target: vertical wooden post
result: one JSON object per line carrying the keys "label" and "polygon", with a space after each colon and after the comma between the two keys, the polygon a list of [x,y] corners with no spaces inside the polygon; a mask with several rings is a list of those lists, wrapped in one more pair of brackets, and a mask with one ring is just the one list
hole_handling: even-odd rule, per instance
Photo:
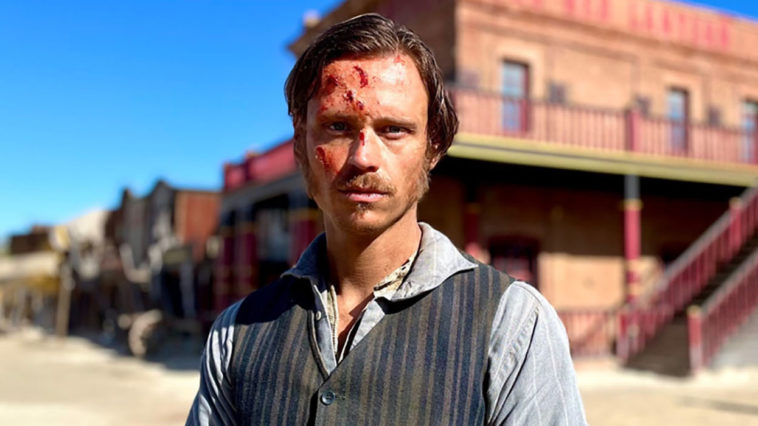
{"label": "vertical wooden post", "polygon": [[624,209],[624,243],[625,265],[626,287],[627,301],[633,301],[640,293],[640,282],[639,265],[641,237],[640,213],[642,206],[639,190],[639,177],[635,175],[625,175],[623,211]]}
{"label": "vertical wooden post", "polygon": [[524,134],[528,132],[529,120],[529,104],[528,99],[523,98],[518,101],[520,110],[520,132]]}
{"label": "vertical wooden post", "polygon": [[481,207],[479,203],[473,202],[467,202],[464,206],[463,218],[464,242],[464,250],[473,257],[481,261],[485,261],[489,259],[483,259],[484,255],[484,251],[481,246],[479,240],[479,226],[481,211]]}
{"label": "vertical wooden post", "polygon": [[617,319],[617,334],[616,349],[617,355],[622,361],[626,361],[629,357],[628,330],[628,320],[627,309],[626,307],[619,311]]}
{"label": "vertical wooden post", "polygon": [[58,302],[56,312],[56,335],[60,337],[64,337],[68,334],[69,328],[71,301],[71,294],[74,288],[75,284],[72,274],[72,271],[67,258],[66,261],[61,268],[59,280],[59,289]]}
{"label": "vertical wooden post", "polygon": [[627,129],[626,136],[626,146],[628,151],[635,152],[640,150],[640,113],[635,107],[627,110],[625,114],[626,128]]}
{"label": "vertical wooden post", "polygon": [[694,373],[698,372],[704,365],[704,352],[702,337],[702,318],[700,308],[696,306],[690,306],[687,310],[688,329],[689,341],[689,347],[690,369]]}
{"label": "vertical wooden post", "polygon": [[219,231],[221,242],[220,252],[216,262],[216,270],[213,288],[213,310],[218,313],[228,306],[232,299],[231,298],[232,285],[234,277],[233,270],[234,246],[234,212],[227,212],[222,218],[222,222]]}
{"label": "vertical wooden post", "polygon": [[729,239],[730,257],[738,252],[742,242],[741,222],[742,204],[742,200],[737,197],[732,197],[729,202],[730,219],[729,228]]}
{"label": "vertical wooden post", "polygon": [[241,228],[240,236],[241,240],[241,247],[239,259],[237,283],[234,298],[236,299],[244,296],[259,287],[258,273],[259,269],[258,252],[258,242],[256,214],[256,210],[255,205],[249,207],[245,214]]}
{"label": "vertical wooden post", "polygon": [[304,191],[297,191],[289,195],[290,209],[291,239],[289,259],[290,263],[294,265],[297,261],[302,253],[316,236],[317,224],[319,213],[316,207],[308,198]]}

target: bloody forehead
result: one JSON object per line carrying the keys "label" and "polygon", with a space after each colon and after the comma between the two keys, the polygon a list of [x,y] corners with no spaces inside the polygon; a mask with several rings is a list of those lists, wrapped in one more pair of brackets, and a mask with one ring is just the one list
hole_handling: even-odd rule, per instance
{"label": "bloody forehead", "polygon": [[[337,87],[345,87],[344,76],[340,76],[332,70],[328,70],[332,64],[341,60],[354,60],[358,61],[366,59],[367,60],[384,57],[392,57],[395,64],[406,64],[409,54],[402,51],[398,51],[385,54],[365,56],[347,55],[325,63],[319,72],[320,78],[315,79],[313,94],[328,95],[332,93]],[[363,88],[369,86],[373,79],[362,65],[353,65],[351,74],[356,77],[360,87]],[[411,63],[416,62],[411,59]]]}
{"label": "bloody forehead", "polygon": [[[337,88],[345,88],[344,77],[334,72],[330,71],[322,74],[322,82],[319,94],[323,96],[332,94]],[[363,88],[369,86],[369,76],[362,66],[356,65],[352,67],[352,69],[358,80],[360,88]]]}

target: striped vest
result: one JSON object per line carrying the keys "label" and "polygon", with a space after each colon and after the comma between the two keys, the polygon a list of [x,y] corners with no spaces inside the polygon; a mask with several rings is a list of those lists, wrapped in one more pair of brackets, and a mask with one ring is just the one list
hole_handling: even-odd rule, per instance
{"label": "striped vest", "polygon": [[326,370],[318,353],[314,323],[314,295],[309,282],[286,277],[250,295],[243,301],[236,321],[231,366],[231,379],[240,424],[277,424],[288,425],[311,424],[483,424],[486,416],[485,397],[488,346],[491,324],[501,296],[513,279],[487,266],[481,265],[474,269],[456,274],[431,291],[406,300],[382,301],[386,315],[343,360],[330,375]]}

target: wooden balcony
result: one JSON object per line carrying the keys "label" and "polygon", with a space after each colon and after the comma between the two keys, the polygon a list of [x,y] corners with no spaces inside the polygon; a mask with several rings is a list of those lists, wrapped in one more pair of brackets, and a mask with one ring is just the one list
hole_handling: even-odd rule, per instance
{"label": "wooden balcony", "polygon": [[224,164],[223,173],[223,191],[228,192],[239,188],[251,183],[257,184],[274,180],[293,173],[297,168],[293,150],[293,142],[291,139],[281,144],[277,145],[265,152],[260,154],[255,154],[249,153],[242,162],[236,163],[228,163]]}
{"label": "wooden balcony", "polygon": [[747,186],[753,184],[758,177],[758,135],[731,128],[689,123],[645,116],[635,110],[616,110],[551,103],[537,100],[508,98],[496,93],[456,88],[451,90],[461,123],[456,142],[450,150],[450,156],[529,165],[621,174],[636,174],[641,176]]}

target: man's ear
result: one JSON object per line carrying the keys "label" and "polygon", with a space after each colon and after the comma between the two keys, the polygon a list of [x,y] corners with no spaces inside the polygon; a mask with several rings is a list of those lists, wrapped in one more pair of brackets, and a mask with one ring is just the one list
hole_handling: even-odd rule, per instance
{"label": "man's ear", "polygon": [[442,156],[438,154],[436,154],[430,159],[429,168],[430,171],[434,169],[440,160]]}
{"label": "man's ear", "polygon": [[440,160],[441,160],[442,156],[437,149],[436,145],[431,144],[428,149],[432,152],[427,152],[428,170],[430,171],[434,169]]}

